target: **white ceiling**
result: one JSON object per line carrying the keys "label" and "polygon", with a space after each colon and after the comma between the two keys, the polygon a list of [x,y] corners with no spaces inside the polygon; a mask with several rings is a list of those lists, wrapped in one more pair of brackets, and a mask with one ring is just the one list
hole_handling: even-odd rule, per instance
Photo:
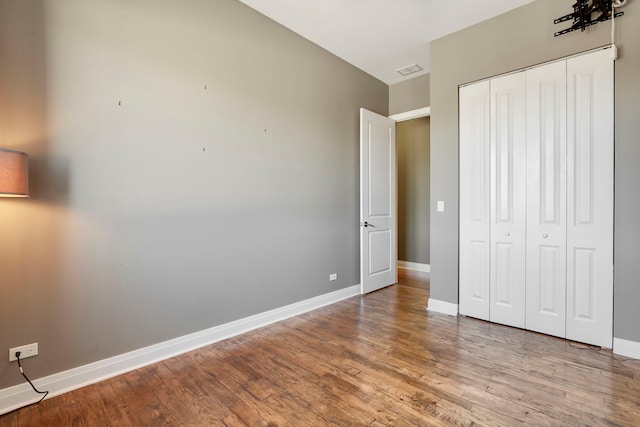
{"label": "white ceiling", "polygon": [[[534,0],[239,0],[244,3],[389,85],[428,72],[430,68],[429,57],[429,41],[498,15],[528,3]],[[415,63],[425,70],[404,78],[396,70]]]}

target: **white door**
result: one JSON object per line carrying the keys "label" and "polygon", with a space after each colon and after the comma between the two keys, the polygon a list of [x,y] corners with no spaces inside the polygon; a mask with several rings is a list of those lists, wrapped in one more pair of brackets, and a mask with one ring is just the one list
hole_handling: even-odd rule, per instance
{"label": "white door", "polygon": [[613,62],[608,49],[567,60],[568,122],[567,245],[567,338],[608,348],[612,348],[613,296],[613,187],[614,142]]}
{"label": "white door", "polygon": [[491,80],[491,218],[490,233],[491,237],[490,268],[490,321],[498,323],[523,328],[525,324],[525,259],[526,234],[525,218],[526,166],[525,87],[525,72],[520,72]]}
{"label": "white door", "polygon": [[361,271],[361,290],[363,294],[377,290],[397,282],[397,223],[396,150],[395,121],[367,110],[360,109],[360,163]]}
{"label": "white door", "polygon": [[490,257],[490,130],[490,81],[486,81],[460,88],[459,96],[460,106],[460,132],[459,169],[460,173],[459,192],[460,238],[459,271],[459,310],[461,314],[489,321],[490,307],[490,277],[489,273]]}
{"label": "white door", "polygon": [[526,292],[526,329],[561,337],[565,337],[566,290],[566,78],[566,61],[559,61],[526,71],[527,89],[526,97],[527,109],[527,231]]}
{"label": "white door", "polygon": [[[605,347],[612,347],[613,298],[614,83],[613,63],[608,49],[596,52],[460,88],[460,313],[486,319],[484,279],[489,274],[489,320]],[[489,195],[485,194],[485,146],[486,134],[483,99],[488,91],[490,95],[490,176]],[[490,244],[489,262],[483,262],[487,232]],[[491,212],[488,227],[483,224],[487,209]],[[488,209],[482,202],[481,196],[490,201]]]}

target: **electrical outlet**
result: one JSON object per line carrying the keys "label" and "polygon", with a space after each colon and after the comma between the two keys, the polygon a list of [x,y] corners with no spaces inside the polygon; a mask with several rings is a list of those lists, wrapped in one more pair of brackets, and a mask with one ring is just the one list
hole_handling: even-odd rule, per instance
{"label": "electrical outlet", "polygon": [[337,280],[337,273],[331,273],[329,277],[329,281],[333,281]]}
{"label": "electrical outlet", "polygon": [[9,350],[9,362],[17,361],[16,352],[20,351],[20,359],[36,356],[38,355],[38,343],[31,343],[33,344],[24,345],[19,347],[11,348]]}

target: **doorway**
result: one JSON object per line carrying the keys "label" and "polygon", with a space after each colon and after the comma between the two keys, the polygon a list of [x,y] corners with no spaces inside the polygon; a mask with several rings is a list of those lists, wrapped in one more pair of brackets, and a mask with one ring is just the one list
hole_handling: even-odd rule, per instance
{"label": "doorway", "polygon": [[[430,111],[428,107],[393,116],[388,118],[362,108],[360,120],[360,159],[361,257],[361,293],[368,293],[397,282],[397,267],[418,269],[428,274],[429,241],[428,234],[421,241],[421,236],[403,237],[402,242],[405,247],[417,247],[419,251],[413,250],[407,251],[414,261],[403,260],[402,266],[398,262],[397,214],[398,206],[397,194],[398,188],[396,127],[398,126],[407,131],[403,142],[407,142],[408,151],[405,155],[407,172],[402,178],[409,178],[407,196],[414,195],[412,202],[406,197],[402,204],[405,214],[402,220],[405,231],[410,234],[420,231],[424,234],[429,232],[429,195],[428,170],[429,144],[425,144],[429,137],[428,121],[423,120],[401,124],[405,122],[430,116]],[[423,181],[418,183],[412,182],[417,172],[417,180]],[[415,156],[420,157],[417,162],[413,161]],[[416,214],[416,206],[421,208]],[[418,154],[412,148],[417,148]],[[417,199],[422,203],[416,204]]]}
{"label": "doorway", "polygon": [[397,123],[396,128],[397,151],[398,201],[398,267],[428,272],[430,262],[429,231],[430,221],[429,201],[430,193],[430,140],[429,136],[430,124],[430,117],[423,117]]}
{"label": "doorway", "polygon": [[396,122],[397,155],[398,211],[398,267],[425,273],[430,272],[430,112],[429,107],[391,116]]}

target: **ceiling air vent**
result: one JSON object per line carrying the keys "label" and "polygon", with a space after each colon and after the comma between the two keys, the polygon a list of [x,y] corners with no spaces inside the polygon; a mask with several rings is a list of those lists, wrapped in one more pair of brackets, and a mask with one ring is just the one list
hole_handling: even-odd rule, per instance
{"label": "ceiling air vent", "polygon": [[423,68],[417,64],[413,64],[396,70],[397,72],[403,76],[406,76],[423,70]]}

